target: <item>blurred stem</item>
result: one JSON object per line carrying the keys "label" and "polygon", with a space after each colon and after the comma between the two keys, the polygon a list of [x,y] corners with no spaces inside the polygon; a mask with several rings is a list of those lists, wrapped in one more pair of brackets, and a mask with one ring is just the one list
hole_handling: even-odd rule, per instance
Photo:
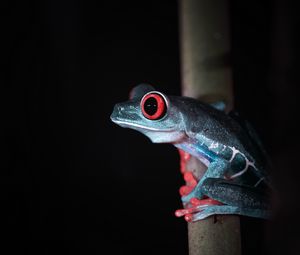
{"label": "blurred stem", "polygon": [[[228,0],[179,0],[180,24],[181,62],[182,90],[183,95],[199,99],[208,103],[218,101],[224,101],[226,104],[226,110],[229,111],[233,105],[231,70],[229,58],[230,53]],[[204,220],[192,223],[188,223],[189,255],[238,255],[241,253],[240,226],[239,216],[230,215],[224,216],[210,217]],[[198,160],[194,160],[188,165],[201,172],[204,166]]]}

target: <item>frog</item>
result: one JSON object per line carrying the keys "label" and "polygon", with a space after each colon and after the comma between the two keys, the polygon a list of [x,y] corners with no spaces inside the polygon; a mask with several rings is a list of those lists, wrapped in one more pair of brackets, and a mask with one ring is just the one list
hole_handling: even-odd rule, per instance
{"label": "frog", "polygon": [[216,102],[209,104],[193,98],[181,96],[171,96],[156,90],[151,84],[139,84],[132,89],[129,96],[129,100],[116,104],[110,117],[113,122],[122,127],[132,129],[142,133],[154,143],[170,143],[181,151],[199,160],[207,168],[201,177],[197,178],[190,172],[185,173],[186,180],[192,180],[194,184],[189,192],[184,193],[181,198],[184,208],[176,211],[175,216],[180,217],[185,216],[186,221],[193,222],[201,220],[213,215],[224,215],[229,214],[266,219],[271,219],[270,195],[272,191],[272,184],[270,179],[268,157],[264,148],[257,134],[251,125],[235,111],[225,112],[226,104],[222,102]]}

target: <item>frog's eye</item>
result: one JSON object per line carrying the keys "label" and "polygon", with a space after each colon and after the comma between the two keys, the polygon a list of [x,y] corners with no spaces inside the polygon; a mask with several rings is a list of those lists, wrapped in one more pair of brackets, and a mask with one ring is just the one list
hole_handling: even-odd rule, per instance
{"label": "frog's eye", "polygon": [[156,120],[160,119],[165,116],[167,109],[167,104],[165,98],[160,94],[156,92],[150,92],[143,97],[141,101],[141,110],[144,116],[149,119],[152,120]]}

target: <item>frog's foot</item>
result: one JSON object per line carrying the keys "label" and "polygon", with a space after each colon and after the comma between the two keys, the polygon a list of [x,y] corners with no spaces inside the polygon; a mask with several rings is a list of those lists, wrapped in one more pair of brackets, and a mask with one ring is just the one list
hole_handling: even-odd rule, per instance
{"label": "frog's foot", "polygon": [[179,192],[181,196],[185,196],[189,194],[193,191],[197,184],[198,183],[196,179],[192,173],[193,172],[187,171],[183,174],[186,185],[180,187]]}
{"label": "frog's foot", "polygon": [[233,214],[242,215],[246,216],[259,218],[268,219],[272,216],[271,215],[270,211],[266,210],[257,209],[249,208],[240,208],[236,206],[224,205],[211,205],[213,206],[203,207],[201,211],[194,213],[186,214],[185,217],[186,221],[191,222],[193,222],[201,220],[213,215],[219,215],[223,214],[224,215],[229,214]]}
{"label": "frog's foot", "polygon": [[215,205],[219,205],[223,204],[219,202],[210,198],[202,199],[192,198],[190,201],[189,206],[188,208],[176,210],[175,215],[176,217],[180,217],[184,216],[185,220],[189,222],[190,221],[192,220],[192,215],[196,213],[200,212],[204,210],[204,208]]}

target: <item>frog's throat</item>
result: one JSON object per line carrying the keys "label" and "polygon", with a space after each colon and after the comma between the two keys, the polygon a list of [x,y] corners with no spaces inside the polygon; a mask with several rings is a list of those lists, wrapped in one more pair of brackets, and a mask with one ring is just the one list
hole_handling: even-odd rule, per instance
{"label": "frog's throat", "polygon": [[174,129],[163,129],[155,128],[147,126],[146,126],[139,124],[125,121],[119,120],[114,119],[113,122],[123,127],[132,128],[142,129],[145,130],[161,132],[172,132],[176,130]]}

